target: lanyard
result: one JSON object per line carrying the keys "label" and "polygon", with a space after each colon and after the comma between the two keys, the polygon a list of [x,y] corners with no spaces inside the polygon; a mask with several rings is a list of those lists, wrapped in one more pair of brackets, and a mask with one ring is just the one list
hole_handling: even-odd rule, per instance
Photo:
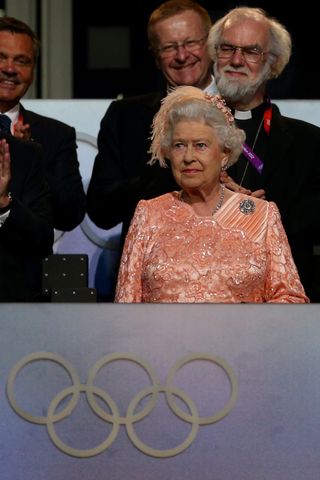
{"label": "lanyard", "polygon": [[258,172],[260,175],[262,172],[264,164],[262,160],[258,157],[258,155],[254,153],[252,149],[245,143],[244,143],[242,147],[242,152],[247,159],[254,167]]}
{"label": "lanyard", "polygon": [[264,166],[264,163],[257,154],[253,151],[255,147],[262,125],[263,124],[266,134],[269,135],[270,131],[272,115],[272,107],[269,100],[268,103],[268,107],[264,112],[263,117],[259,125],[253,144],[252,149],[245,143],[243,144],[242,151],[244,155],[247,159],[253,166],[257,170],[259,174],[261,174]]}

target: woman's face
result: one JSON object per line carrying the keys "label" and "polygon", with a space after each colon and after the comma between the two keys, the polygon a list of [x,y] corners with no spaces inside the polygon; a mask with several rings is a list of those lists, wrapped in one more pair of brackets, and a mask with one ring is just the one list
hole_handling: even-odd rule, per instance
{"label": "woman's face", "polygon": [[169,159],[174,177],[179,186],[186,191],[199,190],[208,193],[219,183],[221,168],[227,161],[227,155],[222,151],[215,133],[211,127],[199,121],[184,120],[178,122],[174,129],[172,143],[166,155]]}

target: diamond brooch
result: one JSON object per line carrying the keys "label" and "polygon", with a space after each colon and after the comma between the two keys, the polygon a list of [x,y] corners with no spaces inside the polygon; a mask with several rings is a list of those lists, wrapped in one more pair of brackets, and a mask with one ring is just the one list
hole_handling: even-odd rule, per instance
{"label": "diamond brooch", "polygon": [[256,206],[253,200],[251,199],[245,199],[241,201],[239,206],[240,212],[246,215],[254,213]]}

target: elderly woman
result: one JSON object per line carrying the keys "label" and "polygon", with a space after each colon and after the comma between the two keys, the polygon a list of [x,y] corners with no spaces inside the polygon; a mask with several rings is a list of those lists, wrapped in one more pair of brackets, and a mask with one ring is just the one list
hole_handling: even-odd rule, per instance
{"label": "elderly woman", "polygon": [[182,189],[150,200],[141,200],[138,204],[124,245],[116,291],[116,302],[178,302],[241,303],[245,302],[294,303],[308,303],[308,299],[299,278],[277,208],[274,203],[230,191],[220,184],[220,172],[237,160],[244,140],[244,132],[235,126],[231,113],[220,96],[209,96],[196,87],[178,87],[167,95],[154,119],[151,149],[152,156],[151,163],[158,161],[164,168],[169,160],[176,182]]}

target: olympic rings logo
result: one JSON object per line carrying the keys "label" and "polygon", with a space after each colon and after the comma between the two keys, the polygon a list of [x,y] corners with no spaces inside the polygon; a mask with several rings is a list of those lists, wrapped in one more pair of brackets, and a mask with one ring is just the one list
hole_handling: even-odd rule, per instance
{"label": "olympic rings logo", "polygon": [[[89,372],[86,384],[81,384],[77,373],[71,364],[58,354],[47,352],[36,352],[22,358],[10,371],[7,383],[7,397],[12,408],[20,416],[33,424],[46,425],[49,436],[56,447],[66,454],[81,458],[96,456],[105,450],[113,443],[117,436],[121,425],[125,425],[128,436],[134,446],[146,455],[160,458],[171,457],[179,454],[189,447],[196,437],[200,425],[206,425],[213,424],[228,415],[236,403],[238,392],[238,386],[236,377],[231,367],[223,358],[204,353],[196,353],[187,355],[180,359],[170,368],[165,384],[161,385],[157,374],[151,365],[143,359],[133,354],[127,353],[115,353],[104,356],[93,365]],[[48,408],[47,416],[38,416],[30,414],[18,405],[14,393],[14,386],[19,372],[29,363],[43,360],[51,361],[63,367],[67,372],[72,382],[72,386],[66,388],[59,392],[52,400]],[[184,365],[197,360],[202,360],[210,362],[221,368],[227,376],[230,384],[230,393],[228,401],[222,409],[209,416],[200,416],[194,402],[184,390],[173,386],[173,381],[176,374]],[[165,394],[167,404],[177,417],[191,425],[190,431],[186,439],[178,446],[164,450],[152,448],[140,440],[135,431],[134,424],[143,419],[153,410],[157,402],[158,396],[161,392]],[[111,431],[106,439],[98,446],[88,449],[79,449],[69,446],[60,439],[55,430],[55,423],[60,421],[71,415],[76,406],[81,392],[85,393],[89,405],[95,414],[104,421],[112,425]],[[108,364],[119,360],[125,360],[133,362],[141,367],[148,375],[152,385],[143,389],[130,401],[128,406],[126,416],[121,416],[117,405],[108,393],[94,384],[95,377],[102,368]],[[145,397],[150,397],[145,406],[135,414],[136,408]],[[175,401],[176,396],[187,406],[189,412],[180,408]],[[109,408],[109,412],[103,409],[97,402],[95,397],[99,397]],[[71,397],[67,404],[57,413],[57,408],[66,397]]]}

